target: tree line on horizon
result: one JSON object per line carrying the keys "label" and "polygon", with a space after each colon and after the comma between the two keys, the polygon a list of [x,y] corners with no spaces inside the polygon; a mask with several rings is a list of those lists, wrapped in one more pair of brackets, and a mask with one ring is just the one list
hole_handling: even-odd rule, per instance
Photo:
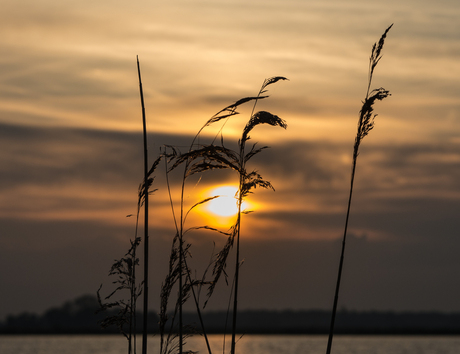
{"label": "tree line on horizon", "polygon": [[[65,302],[62,306],[48,309],[42,315],[26,312],[15,315],[8,315],[4,321],[0,323],[0,334],[118,334],[118,329],[114,327],[102,329],[99,324],[106,314],[97,313],[99,306],[96,296],[90,295],[83,295],[73,300]],[[460,334],[460,313],[424,312],[362,311],[342,309],[337,312],[336,333],[347,334]],[[332,311],[322,310],[246,310],[239,313],[242,334],[327,334],[329,329],[329,322]],[[209,311],[202,314],[208,325],[208,333],[223,334],[225,329],[222,325],[226,315],[226,311]],[[158,315],[151,311],[148,315],[148,333],[158,333]],[[196,323],[198,319],[195,313],[188,312],[183,314],[185,320],[190,323]],[[138,316],[142,321],[142,313],[138,312]],[[142,328],[137,328],[141,334]]]}

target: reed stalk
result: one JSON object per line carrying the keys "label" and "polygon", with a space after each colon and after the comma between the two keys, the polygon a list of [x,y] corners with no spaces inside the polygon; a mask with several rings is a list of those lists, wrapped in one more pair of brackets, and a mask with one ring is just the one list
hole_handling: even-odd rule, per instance
{"label": "reed stalk", "polygon": [[374,128],[374,119],[377,115],[373,113],[373,105],[376,100],[382,100],[390,95],[389,91],[381,88],[370,91],[374,70],[381,58],[381,52],[387,34],[393,24],[385,30],[378,43],[374,43],[369,61],[369,69],[367,90],[363,105],[360,111],[357,132],[353,149],[353,156],[351,178],[347,209],[342,244],[339,266],[333,305],[329,334],[326,354],[331,354],[334,329],[337,306],[344,260],[346,240],[353,190],[357,160],[359,152],[359,147],[363,138]]}
{"label": "reed stalk", "polygon": [[143,131],[144,161],[144,183],[146,187],[144,190],[144,266],[143,297],[143,325],[142,348],[142,354],[147,354],[147,336],[148,314],[148,294],[149,276],[148,272],[149,266],[149,240],[148,231],[149,213],[148,206],[149,208],[148,176],[149,172],[148,163],[148,155],[147,134],[145,110],[144,99],[141,76],[140,66],[138,56],[137,59],[137,64],[139,84],[140,96],[142,113]]}
{"label": "reed stalk", "polygon": [[[112,283],[117,285],[116,289],[103,299],[106,300],[112,299],[120,291],[128,290],[130,294],[129,300],[120,299],[110,302],[102,302],[100,292],[102,285],[97,292],[97,297],[100,307],[99,311],[103,311],[113,308],[119,308],[119,312],[104,319],[100,324],[104,328],[111,325],[116,325],[120,331],[128,340],[128,354],[135,353],[137,344],[136,339],[137,330],[136,319],[136,305],[138,297],[144,292],[143,342],[143,353],[147,352],[147,334],[148,304],[147,300],[148,288],[148,199],[149,193],[154,192],[149,190],[154,180],[153,173],[161,160],[163,156],[161,154],[155,161],[149,170],[148,165],[146,128],[145,111],[139,61],[137,57],[137,64],[139,80],[144,132],[144,177],[138,188],[138,198],[134,241],[131,241],[131,247],[124,257],[114,262],[108,276],[117,276],[117,279]],[[139,265],[139,259],[137,256],[137,248],[141,242],[141,237],[138,237],[139,217],[142,206],[144,206],[144,237],[145,241],[144,246],[144,281],[137,285],[136,282],[136,269]],[[127,325],[128,331],[124,330]]]}
{"label": "reed stalk", "polygon": [[[235,267],[235,273],[233,293],[232,327],[231,354],[235,354],[236,348],[237,315],[238,307],[239,274],[240,262],[240,242],[242,205],[243,201],[243,196],[242,192],[244,187],[245,181],[246,162],[245,159],[245,146],[246,140],[242,138],[239,144],[239,164],[240,169],[239,174],[238,200],[237,202],[238,210],[236,224],[236,238]],[[268,80],[265,80],[257,96],[255,97],[260,97]],[[252,117],[258,102],[256,98],[251,113],[251,117]]]}

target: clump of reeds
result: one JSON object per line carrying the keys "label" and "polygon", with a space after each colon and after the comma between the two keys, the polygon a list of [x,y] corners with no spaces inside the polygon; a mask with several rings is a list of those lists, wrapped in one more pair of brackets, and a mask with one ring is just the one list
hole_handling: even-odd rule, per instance
{"label": "clump of reeds", "polygon": [[359,147],[363,139],[374,128],[374,119],[377,115],[374,112],[373,106],[376,101],[380,101],[389,96],[390,92],[381,87],[377,89],[370,89],[375,68],[382,57],[381,52],[388,32],[394,24],[392,24],[385,30],[378,43],[374,43],[369,61],[369,70],[367,92],[361,109],[359,115],[358,126],[353,151],[353,155],[351,179],[346,217],[345,223],[339,267],[333,306],[327,349],[327,354],[331,352],[336,312],[343,265],[346,240],[348,224],[356,167],[357,160],[359,152]]}
{"label": "clump of reeds", "polygon": [[[169,146],[170,152],[166,155],[171,166],[167,168],[168,174],[179,166],[184,165],[179,211],[177,221],[171,196],[170,198],[176,227],[176,234],[174,238],[171,252],[169,273],[163,284],[161,298],[160,331],[162,331],[161,348],[161,353],[165,354],[178,347],[179,353],[183,353],[183,340],[182,305],[191,295],[195,302],[202,329],[210,352],[210,348],[202,321],[198,301],[194,288],[208,285],[208,301],[220,277],[225,271],[227,257],[235,239],[237,240],[236,254],[237,264],[235,272],[235,284],[238,283],[239,253],[239,240],[243,199],[256,187],[273,188],[269,182],[264,180],[256,171],[247,171],[246,165],[249,160],[265,148],[257,148],[255,143],[249,152],[245,151],[246,142],[250,139],[249,134],[256,125],[265,124],[286,128],[285,122],[277,116],[265,111],[254,113],[257,101],[269,97],[264,95],[267,86],[281,80],[287,80],[283,77],[276,77],[265,80],[257,96],[243,98],[219,111],[204,124],[194,138],[187,153],[181,153],[175,148]],[[186,228],[185,224],[188,214],[197,206],[208,202],[219,196],[207,198],[196,203],[185,212],[184,201],[185,182],[189,177],[218,169],[229,169],[237,171],[239,175],[238,208],[237,221],[228,232],[219,230],[209,225]],[[204,275],[202,279],[191,279],[191,272],[187,264],[187,257],[191,245],[184,242],[184,236],[189,230],[205,229],[220,233],[228,236],[228,240],[222,251],[218,253],[213,265],[213,278],[207,282]],[[203,129],[222,120],[226,120],[239,113],[235,110],[241,105],[254,100],[254,107],[249,121],[243,131],[242,138],[238,141],[239,151],[234,151],[225,147],[221,135],[220,144],[215,144],[216,138],[208,145],[194,144]],[[163,333],[167,319],[166,311],[168,299],[173,287],[178,282],[179,294],[172,320],[178,316],[178,337],[169,333],[167,339],[163,340]],[[234,334],[236,327],[237,295],[237,285],[234,287],[233,332]],[[178,339],[178,345],[170,345],[171,338]],[[233,353],[235,339],[233,334],[232,347]]]}

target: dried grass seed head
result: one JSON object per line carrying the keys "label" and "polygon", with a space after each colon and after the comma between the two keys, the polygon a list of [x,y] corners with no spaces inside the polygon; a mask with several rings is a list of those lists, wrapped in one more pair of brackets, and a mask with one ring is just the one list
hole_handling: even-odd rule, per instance
{"label": "dried grass seed head", "polygon": [[270,85],[275,83],[281,80],[290,80],[286,78],[281,76],[277,76],[265,80],[262,86],[260,93],[262,93],[266,92],[265,88]]}
{"label": "dried grass seed head", "polygon": [[251,130],[256,126],[260,124],[268,124],[272,126],[279,126],[285,129],[287,128],[286,121],[277,116],[265,111],[259,111],[252,116],[247,124],[244,129],[242,141],[244,142],[250,139],[248,135]]}
{"label": "dried grass seed head", "polygon": [[381,52],[383,48],[384,42],[386,38],[387,34],[392,27],[393,25],[392,23],[385,31],[381,37],[378,43],[374,43],[371,54],[370,60],[371,70],[370,69],[371,73],[372,74],[376,66],[380,60],[381,58]]}

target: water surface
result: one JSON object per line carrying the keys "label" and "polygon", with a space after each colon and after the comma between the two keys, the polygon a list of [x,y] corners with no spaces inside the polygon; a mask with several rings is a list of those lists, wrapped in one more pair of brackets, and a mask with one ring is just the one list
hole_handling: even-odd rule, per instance
{"label": "water surface", "polygon": [[[117,335],[59,335],[5,335],[0,337],[0,354],[127,354],[127,342],[124,337]],[[460,336],[342,336],[336,335],[334,339],[332,353],[345,354],[460,354]],[[245,335],[237,342],[237,354],[322,354],[326,353],[327,336],[305,335]],[[207,354],[206,345],[201,337],[187,338],[185,349]],[[223,353],[223,335],[211,335],[209,337],[212,350],[214,354]],[[159,353],[159,341],[157,337],[149,336],[149,353],[155,354]],[[225,353],[230,352],[230,346],[227,342]],[[140,339],[139,341],[137,353],[141,354]],[[227,340],[231,338],[227,335]]]}

